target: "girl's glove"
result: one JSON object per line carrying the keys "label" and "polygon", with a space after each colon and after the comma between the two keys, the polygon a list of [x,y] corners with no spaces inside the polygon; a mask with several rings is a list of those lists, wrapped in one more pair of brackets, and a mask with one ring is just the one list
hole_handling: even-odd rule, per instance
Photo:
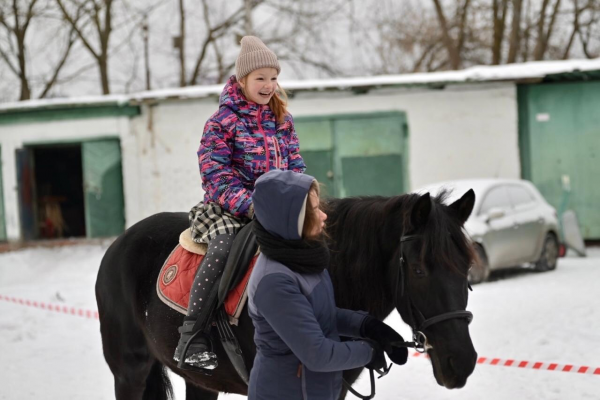
{"label": "girl's glove", "polygon": [[362,324],[360,333],[362,337],[375,341],[387,354],[391,361],[401,366],[407,362],[408,354],[407,348],[393,346],[392,343],[397,342],[404,342],[404,339],[392,328],[383,322],[378,320],[372,316],[368,316]]}

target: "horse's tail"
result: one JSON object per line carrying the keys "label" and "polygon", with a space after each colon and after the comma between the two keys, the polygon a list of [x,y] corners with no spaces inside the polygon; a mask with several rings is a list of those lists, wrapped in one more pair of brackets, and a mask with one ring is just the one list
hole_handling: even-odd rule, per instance
{"label": "horse's tail", "polygon": [[147,377],[146,382],[146,387],[144,393],[143,400],[169,400],[173,399],[173,388],[165,366],[157,360],[152,367],[150,372]]}

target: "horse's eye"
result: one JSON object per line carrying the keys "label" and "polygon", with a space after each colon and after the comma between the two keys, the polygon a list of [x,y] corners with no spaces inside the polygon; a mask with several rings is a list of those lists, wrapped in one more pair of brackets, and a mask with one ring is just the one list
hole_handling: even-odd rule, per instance
{"label": "horse's eye", "polygon": [[424,274],[423,270],[419,268],[415,268],[414,272],[415,272],[417,276],[423,276]]}

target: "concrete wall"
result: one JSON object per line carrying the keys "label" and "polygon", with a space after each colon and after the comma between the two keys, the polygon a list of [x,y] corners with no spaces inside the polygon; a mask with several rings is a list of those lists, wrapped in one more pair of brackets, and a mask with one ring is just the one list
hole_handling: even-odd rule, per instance
{"label": "concrete wall", "polygon": [[122,141],[126,212],[128,226],[147,216],[163,211],[187,211],[203,198],[203,193],[196,153],[199,146],[205,122],[218,109],[218,101],[215,97],[207,99],[163,102],[158,105],[142,105],[141,114],[131,119],[130,135]]}
{"label": "concrete wall", "polygon": [[346,113],[350,114],[397,110],[406,112],[410,132],[409,145],[409,184],[412,189],[443,180],[487,177],[520,178],[520,163],[518,143],[518,125],[516,87],[513,83],[448,86],[445,90],[425,89],[389,89],[369,92],[365,95],[354,95],[350,93],[301,93],[290,102],[290,110],[294,116],[315,115]]}

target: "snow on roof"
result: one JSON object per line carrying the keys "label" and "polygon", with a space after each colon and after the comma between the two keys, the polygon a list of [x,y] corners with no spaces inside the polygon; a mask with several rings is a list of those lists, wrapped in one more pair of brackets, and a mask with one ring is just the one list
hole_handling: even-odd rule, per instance
{"label": "snow on roof", "polygon": [[[589,60],[540,61],[496,66],[476,66],[457,71],[448,71],[428,73],[418,73],[395,75],[385,75],[362,77],[323,79],[313,79],[298,81],[283,81],[282,86],[286,89],[293,91],[322,90],[344,90],[354,88],[360,88],[394,86],[429,85],[459,83],[502,81],[514,81],[538,79],[551,75],[591,71],[600,71],[600,58]],[[116,95],[54,99],[32,100],[19,102],[0,104],[0,113],[28,109],[74,107],[89,105],[122,105],[150,100],[201,98],[211,96],[217,96],[221,93],[223,84],[206,86],[198,86],[147,91],[126,95]]]}
{"label": "snow on roof", "polygon": [[0,103],[0,112],[17,110],[38,109],[54,108],[73,107],[87,105],[101,106],[106,105],[127,105],[131,99],[126,95],[106,95],[104,96],[84,96],[73,98],[63,98],[39,99],[16,102],[4,103]]}

